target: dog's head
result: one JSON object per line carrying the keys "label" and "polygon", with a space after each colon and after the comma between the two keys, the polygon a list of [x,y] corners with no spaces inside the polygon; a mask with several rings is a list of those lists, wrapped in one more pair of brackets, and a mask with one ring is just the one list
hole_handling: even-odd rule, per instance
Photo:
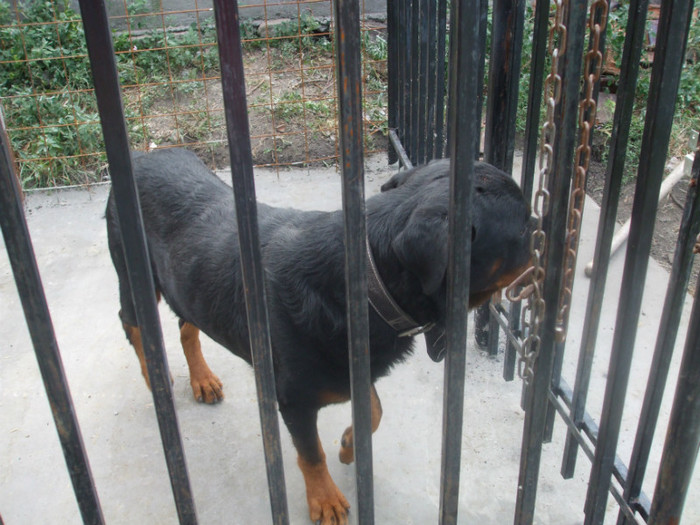
{"label": "dog's head", "polygon": [[[474,307],[484,302],[495,292],[509,284],[526,269],[529,263],[529,245],[532,229],[529,206],[517,184],[505,173],[486,163],[476,163],[472,197],[471,217],[472,221],[470,287],[469,307]],[[392,249],[404,268],[417,278],[425,295],[438,297],[444,294],[448,257],[448,224],[449,160],[434,161],[425,166],[397,174],[381,188],[383,192],[393,191],[408,192],[402,204],[407,207],[404,213],[407,219],[392,242]]]}
{"label": "dog's head", "polygon": [[[471,215],[472,223],[472,248],[470,282],[470,307],[480,305],[494,292],[508,285],[527,267],[529,260],[529,244],[532,228],[529,207],[516,183],[505,173],[490,165],[478,162],[475,167]],[[414,195],[406,200],[411,210],[407,221],[392,243],[392,248],[401,263],[419,279],[425,295],[433,295],[444,283],[448,261],[447,246],[448,226],[449,160],[435,161],[420,168],[399,173],[381,187],[383,192],[403,186]]]}

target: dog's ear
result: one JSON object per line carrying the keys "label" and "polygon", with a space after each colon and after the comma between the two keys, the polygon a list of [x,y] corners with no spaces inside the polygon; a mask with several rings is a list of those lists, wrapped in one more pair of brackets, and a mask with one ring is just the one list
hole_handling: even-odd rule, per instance
{"label": "dog's ear", "polygon": [[434,207],[419,207],[413,211],[406,225],[396,238],[392,242],[392,248],[402,265],[419,279],[424,293],[430,295],[436,292],[444,279],[447,266],[447,245],[448,227],[447,210]]}

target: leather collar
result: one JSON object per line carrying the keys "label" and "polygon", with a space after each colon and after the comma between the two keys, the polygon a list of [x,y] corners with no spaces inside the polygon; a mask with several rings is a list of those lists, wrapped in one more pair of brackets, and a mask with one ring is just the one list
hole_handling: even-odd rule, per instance
{"label": "leather collar", "polygon": [[367,269],[368,291],[368,295],[369,303],[383,320],[399,333],[399,337],[411,337],[428,331],[433,328],[434,323],[429,323],[425,325],[420,325],[396,303],[383,283],[376,267],[368,239],[366,239],[366,245],[368,265]]}

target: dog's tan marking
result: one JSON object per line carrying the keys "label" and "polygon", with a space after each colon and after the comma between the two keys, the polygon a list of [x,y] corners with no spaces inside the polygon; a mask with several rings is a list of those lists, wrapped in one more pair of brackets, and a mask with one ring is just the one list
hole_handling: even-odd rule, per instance
{"label": "dog's tan marking", "polygon": [[490,278],[494,276],[501,267],[503,263],[503,259],[498,258],[495,262],[494,262],[489,272],[488,277]]}
{"label": "dog's tan marking", "polygon": [[[123,323],[123,327],[129,341],[133,347],[138,358],[140,364],[142,375],[144,378],[148,389],[151,390],[150,381],[146,361],[140,330],[138,326],[133,326]],[[170,378],[172,384],[174,381],[171,373]]]}
{"label": "dog's tan marking", "polygon": [[[353,428],[352,425],[347,427],[341,438],[341,447],[339,453],[339,458],[342,463],[349,464],[354,461],[354,451],[353,446],[354,442],[353,437]],[[372,385],[370,394],[371,410],[371,424],[373,433],[377,430],[383,413],[381,403],[379,399],[374,385]]]}
{"label": "dog's tan marking", "polygon": [[328,390],[324,390],[319,393],[319,405],[322,407],[331,404],[335,404],[342,403],[346,402],[350,400],[350,395],[345,393],[340,393]]}
{"label": "dog's tan marking", "polygon": [[199,329],[190,323],[184,322],[180,330],[180,339],[189,369],[190,377],[190,382],[194,397],[198,402],[215,403],[221,401],[224,397],[222,389],[223,384],[217,376],[213,374],[205,360],[201,350],[201,346],[199,338]]}
{"label": "dog's tan marking", "polygon": [[133,347],[140,363],[141,371],[147,386],[150,391],[151,387],[146,362],[140,331],[139,327],[123,324],[123,327],[129,341]]}
{"label": "dog's tan marking", "polygon": [[530,264],[529,260],[525,265],[515,268],[509,272],[505,273],[499,277],[495,285],[499,289],[504,288],[511,284],[515,279],[521,275]]}
{"label": "dog's tan marking", "polygon": [[298,465],[305,479],[308,506],[311,520],[322,525],[347,525],[348,521],[347,515],[350,505],[345,497],[335,484],[330,475],[327,468],[325,457],[320,441],[317,443],[320,459],[319,463],[309,463],[300,456],[298,458]]}

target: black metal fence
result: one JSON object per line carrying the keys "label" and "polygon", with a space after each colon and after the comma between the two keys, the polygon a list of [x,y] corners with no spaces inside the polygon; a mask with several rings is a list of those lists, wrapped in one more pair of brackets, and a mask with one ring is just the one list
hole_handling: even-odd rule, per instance
{"label": "black metal fence", "polygon": [[[487,334],[490,349],[497,348],[501,327],[507,342],[504,376],[512,380],[516,364],[523,378],[525,418],[514,523],[533,523],[542,444],[550,438],[556,414],[567,425],[568,437],[562,474],[570,477],[578,448],[592,461],[584,523],[602,523],[610,492],[620,505],[619,523],[678,523],[700,442],[700,306],[694,305],[658,480],[652,499],[640,492],[687,286],[700,216],[697,187],[700,165],[697,154],[652,367],[632,458],[628,467],[615,455],[624,405],[657,204],[692,6],[691,0],[670,0],[662,5],[632,221],[601,418],[597,423],[585,409],[626,146],[647,6],[645,0],[631,2],[604,198],[574,388],[569,387],[562,372],[582,201],[581,192],[590,154],[590,135],[603,49],[607,2],[563,1],[553,6],[542,0],[536,6],[522,182],[538,223],[531,245],[534,269],[522,289],[509,292],[510,306],[496,299],[478,316],[477,330]],[[457,523],[458,510],[467,316],[465,301],[469,287],[469,203],[474,160],[479,157],[484,60],[489,56],[484,159],[510,172],[513,163],[515,114],[523,33],[524,2],[494,1],[490,50],[486,50],[487,3],[476,0],[452,1],[449,12],[445,0],[388,1],[391,156],[407,166],[447,154],[452,159],[451,236],[443,434],[439,523]],[[81,5],[103,131],[137,311],[171,483],[180,523],[195,523],[197,519],[173,402],[131,164],[113,51],[103,3],[84,0]],[[358,504],[356,518],[362,524],[374,523],[370,423],[368,338],[364,238],[364,203],[359,41],[359,14],[356,2],[337,0],[335,7],[346,248],[348,313]],[[246,112],[236,3],[219,0],[215,9],[231,162],[238,167],[233,177],[243,259],[247,305],[273,522],[289,523],[282,464]],[[82,516],[86,524],[104,521],[69,394],[26,226],[6,135],[1,134],[0,218],[5,241]],[[449,64],[444,61],[450,15]],[[540,106],[546,107],[544,122],[540,122]],[[455,165],[467,176],[456,177]]]}
{"label": "black metal fence", "polygon": [[[515,523],[532,523],[542,444],[550,439],[556,414],[569,428],[561,474],[571,478],[578,449],[582,448],[592,463],[585,509],[585,523],[603,523],[609,492],[620,506],[619,523],[678,523],[694,465],[700,433],[697,421],[700,404],[690,402],[697,394],[698,372],[690,362],[698,352],[696,305],[693,310],[662,462],[652,502],[641,490],[687,289],[699,225],[697,183],[700,162],[696,155],[651,369],[629,468],[616,454],[655,219],[693,2],[664,2],[661,9],[630,233],[601,418],[597,423],[585,410],[618,204],[641,54],[644,48],[648,2],[630,3],[596,249],[573,391],[562,374],[581,215],[604,48],[606,22],[609,6],[606,2],[536,2],[521,185],[527,196],[534,195],[534,213],[542,222],[532,246],[534,266],[526,307],[515,301],[506,309],[498,298],[476,315],[476,339],[495,353],[499,343],[499,327],[506,331],[505,379],[513,379],[517,350],[525,388],[523,404],[526,411]],[[395,28],[396,74],[390,74],[390,123],[395,157],[405,165],[441,156],[451,137],[443,127],[443,93],[434,89],[443,81],[445,72],[425,69],[434,60],[445,40],[444,3],[419,1],[403,4],[389,18],[389,29]],[[493,10],[483,155],[485,160],[510,172],[513,166],[515,120],[523,36],[524,2],[493,2]],[[485,49],[486,8],[483,4],[476,19],[482,29],[479,50]],[[542,104],[546,110],[545,123],[540,123]],[[483,76],[470,79],[478,84]]]}

